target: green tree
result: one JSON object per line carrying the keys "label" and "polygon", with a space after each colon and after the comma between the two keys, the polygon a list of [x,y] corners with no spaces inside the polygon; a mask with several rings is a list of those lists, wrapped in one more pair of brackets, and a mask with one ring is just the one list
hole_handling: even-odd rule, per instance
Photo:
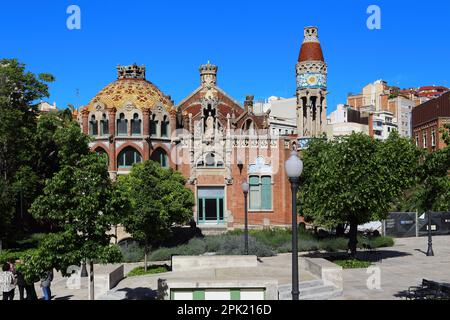
{"label": "green tree", "polygon": [[[55,226],[55,232],[47,237],[39,247],[40,257],[40,262],[37,266],[42,268],[51,266],[64,273],[69,265],[78,265],[84,258],[90,262],[91,271],[95,260],[105,263],[120,261],[121,255],[117,247],[110,245],[112,235],[108,232],[119,222],[121,214],[126,214],[129,207],[128,201],[124,199],[110,179],[107,169],[106,159],[98,156],[94,153],[89,153],[76,160],[70,157],[62,165],[60,169],[52,178],[47,181],[43,194],[36,199],[31,208],[31,212],[36,219],[49,221]],[[91,291],[94,286],[91,282]],[[30,259],[31,263],[36,260]]]}
{"label": "green tree", "polygon": [[140,164],[134,165],[129,175],[120,177],[119,182],[122,195],[131,201],[132,210],[131,214],[125,217],[123,221],[123,225],[136,241],[140,242],[144,246],[145,258],[145,270],[147,267],[147,256],[151,247],[157,246],[169,236],[171,231],[171,227],[175,224],[186,224],[192,217],[192,209],[195,203],[192,191],[185,187],[186,181],[181,174],[170,169],[161,168],[159,164],[153,161],[147,161]]}
{"label": "green tree", "polygon": [[386,142],[381,142],[363,134],[356,134],[333,141],[314,140],[303,155],[305,169],[302,179],[300,197],[300,208],[305,216],[313,219],[315,224],[331,228],[341,224],[350,224],[349,241],[349,250],[355,256],[357,244],[357,226],[370,221],[383,219],[388,212],[392,201],[398,197],[404,189],[413,184],[418,163],[418,151],[409,139],[402,138],[396,133],[392,133]]}
{"label": "green tree", "polygon": [[446,124],[444,128],[441,131],[443,139],[447,146],[443,149],[425,155],[419,172],[420,182],[416,196],[416,201],[418,204],[418,209],[422,211],[450,211],[450,178],[449,174],[450,166],[450,124]]}
{"label": "green tree", "polygon": [[[33,166],[37,148],[34,143],[34,138],[36,131],[36,121],[38,113],[37,105],[42,98],[49,96],[47,83],[54,81],[53,75],[45,74],[36,75],[25,70],[25,65],[14,59],[0,59],[0,175],[3,185],[0,215],[1,224],[10,226],[0,233],[0,240],[10,236],[15,236],[17,232],[12,226],[12,221],[19,211],[26,212],[23,200],[29,200],[27,196],[31,194],[28,186],[35,185],[36,177],[33,173]],[[20,219],[13,226],[17,226]]]}

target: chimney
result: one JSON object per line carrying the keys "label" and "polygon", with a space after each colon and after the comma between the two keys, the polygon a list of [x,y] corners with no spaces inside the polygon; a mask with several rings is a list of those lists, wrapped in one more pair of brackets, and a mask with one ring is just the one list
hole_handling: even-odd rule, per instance
{"label": "chimney", "polygon": [[249,95],[245,97],[247,98],[246,99],[244,103],[244,107],[245,111],[248,111],[249,113],[253,113],[254,96],[253,95]]}

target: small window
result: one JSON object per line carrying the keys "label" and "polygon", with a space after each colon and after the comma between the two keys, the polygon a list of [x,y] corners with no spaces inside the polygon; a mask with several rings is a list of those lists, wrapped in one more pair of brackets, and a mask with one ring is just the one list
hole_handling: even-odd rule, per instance
{"label": "small window", "polygon": [[89,134],[92,136],[97,136],[98,134],[98,121],[96,119],[95,115],[92,115],[91,119],[89,123]]}
{"label": "small window", "polygon": [[158,121],[156,119],[156,115],[152,115],[150,122],[150,133],[152,136],[156,136],[157,134],[157,127]]}
{"label": "small window", "polygon": [[168,135],[168,129],[169,123],[167,117],[168,116],[164,116],[163,120],[161,124],[161,137],[166,137],[167,139]]}
{"label": "small window", "polygon": [[109,122],[106,115],[107,114],[103,114],[101,122],[101,134],[102,136],[109,135]]}
{"label": "small window", "polygon": [[135,113],[131,122],[132,135],[141,135],[141,120],[139,119],[139,115],[136,113]]}
{"label": "small window", "polygon": [[427,148],[427,134],[425,131],[423,134],[423,148]]}
{"label": "small window", "polygon": [[123,135],[128,135],[128,122],[125,118],[124,112],[119,115],[119,119],[117,121],[117,131],[118,135],[125,136]]}
{"label": "small window", "polygon": [[436,145],[436,134],[435,130],[433,130],[431,136],[432,142],[431,140],[432,146],[433,147],[437,146]]}

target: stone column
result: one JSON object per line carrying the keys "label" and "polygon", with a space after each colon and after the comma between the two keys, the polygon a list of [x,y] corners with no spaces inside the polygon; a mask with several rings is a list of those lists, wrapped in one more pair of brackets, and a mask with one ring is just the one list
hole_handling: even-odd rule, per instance
{"label": "stone column", "polygon": [[299,95],[297,93],[297,122],[298,136],[301,137],[303,136],[304,130],[304,122],[303,105],[303,101]]}
{"label": "stone column", "polygon": [[150,118],[151,112],[149,108],[145,108],[142,110],[143,116],[143,152],[144,150],[143,159],[144,161],[148,160],[150,156],[150,147],[149,143],[150,133]]}
{"label": "stone column", "polygon": [[150,135],[150,116],[151,112],[149,108],[145,108],[142,110],[143,116],[143,136],[146,137]]}
{"label": "stone column", "polygon": [[108,109],[108,117],[109,135],[110,139],[109,140],[109,168],[110,174],[117,171],[117,159],[115,142],[116,130],[116,112],[118,111],[114,108],[110,108],[112,109]]}
{"label": "stone column", "polygon": [[87,109],[87,108],[82,110],[82,129],[84,134],[89,135],[89,112]]}
{"label": "stone column", "polygon": [[169,112],[170,130],[169,137],[172,137],[172,135],[175,135],[176,131],[176,122],[177,110],[173,107],[172,107]]}

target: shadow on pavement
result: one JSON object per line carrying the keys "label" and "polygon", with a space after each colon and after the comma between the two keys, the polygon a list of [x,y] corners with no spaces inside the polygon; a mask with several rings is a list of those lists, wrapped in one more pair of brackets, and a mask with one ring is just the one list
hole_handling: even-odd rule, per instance
{"label": "shadow on pavement", "polygon": [[58,297],[54,298],[54,300],[71,300],[69,299],[75,296],[72,295],[66,295],[68,296]]}
{"label": "shadow on pavement", "polygon": [[116,291],[121,292],[125,292],[126,294],[125,299],[128,300],[156,300],[157,295],[157,291],[149,288],[140,287],[138,288],[124,288]]}
{"label": "shadow on pavement", "polygon": [[[369,261],[374,262],[378,262],[384,259],[394,258],[406,256],[410,256],[412,254],[404,252],[391,250],[377,250],[373,251],[359,251],[355,254],[357,259]],[[344,259],[349,258],[349,255],[345,252],[338,252],[332,253],[328,252],[324,253],[320,252],[311,252],[307,254],[304,254],[303,257],[318,258],[322,258],[333,261],[333,260]]]}

